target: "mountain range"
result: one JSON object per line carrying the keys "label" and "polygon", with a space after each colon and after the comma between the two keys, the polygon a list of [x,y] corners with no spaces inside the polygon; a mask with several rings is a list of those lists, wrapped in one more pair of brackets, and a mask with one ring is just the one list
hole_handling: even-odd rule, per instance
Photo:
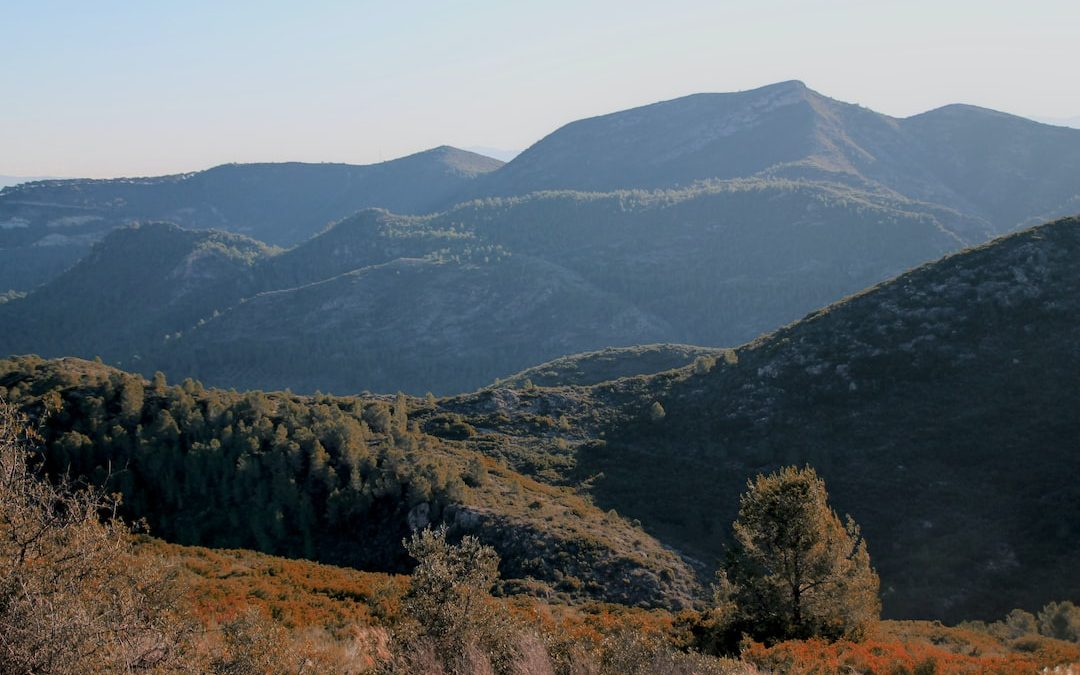
{"label": "mountain range", "polygon": [[[449,393],[466,391],[565,354],[649,343],[733,346],[912,267],[1031,223],[1080,209],[1080,132],[959,104],[901,120],[830,99],[794,81],[745,92],[696,95],[568,124],[506,163],[445,147],[377,165],[232,165],[180,176],[104,181],[43,181],[0,191],[0,279],[17,292],[0,296],[0,352],[96,357],[149,375],[156,370],[221,386],[347,392],[365,390]],[[190,234],[184,229],[216,227],[233,233]]]}
{"label": "mountain range", "polygon": [[398,159],[368,166],[300,163],[225,165],[198,172],[150,178],[50,180],[25,183],[0,191],[0,262],[0,288],[26,290],[56,275],[56,264],[48,264],[61,255],[69,266],[112,228],[146,220],[166,220],[193,229],[215,228],[245,234],[273,245],[293,245],[307,239],[328,224],[363,208],[380,206],[402,213],[425,213],[444,207],[471,179],[502,166],[501,161],[445,146]]}
{"label": "mountain range", "polygon": [[1077,177],[1080,172],[1080,135],[1075,130],[1051,126],[975,106],[951,105],[901,120],[824,96],[793,80],[741,93],[699,94],[571,123],[542,139],[502,169],[470,186],[483,194],[515,195],[545,189],[604,191],[629,188],[672,188],[710,179],[781,178],[843,183],[871,191],[884,191],[950,208],[975,219],[962,233],[976,239],[1078,210]]}
{"label": "mountain range", "polygon": [[33,419],[42,441],[42,469],[99,484],[123,495],[122,514],[177,544],[248,549],[389,573],[409,570],[402,540],[412,529],[444,522],[455,537],[473,533],[502,556],[500,593],[673,609],[706,605],[748,479],[786,465],[812,465],[827,483],[834,508],[858,521],[881,579],[884,613],[894,618],[986,619],[1080,595],[1080,487],[1080,394],[1080,218],[1063,216],[1080,211],[1080,132],[955,104],[901,120],[828,98],[794,81],[745,92],[696,95],[568,124],[506,163],[447,147],[372,166],[297,164],[237,165],[160,178],[42,181],[0,190],[0,291],[0,357],[0,390]]}
{"label": "mountain range", "polygon": [[161,369],[172,377],[196,377],[212,385],[303,391],[392,391],[450,393],[473,389],[499,377],[567,353],[664,341],[711,345],[738,344],[832,301],[962,245],[942,223],[953,215],[897,200],[873,199],[841,186],[743,182],[716,184],[677,193],[540,193],[528,197],[479,201],[430,217],[407,217],[367,210],[280,254],[239,235],[188,232],[172,225],[150,224],[116,231],[69,271],[24,298],[0,305],[0,352],[95,357],[149,374]]}
{"label": "mountain range", "polygon": [[[477,197],[523,195],[542,190],[602,191],[688,187],[702,180],[742,178],[782,178],[844,183],[871,191],[882,191],[950,208],[970,217],[971,236],[976,240],[1076,210],[1076,178],[1080,136],[1077,131],[968,105],[951,105],[908,118],[896,118],[829,98],[795,80],[737,93],[698,94],[571,123],[551,133],[503,166],[502,161],[446,146],[370,166],[301,163],[226,165],[199,172],[154,178],[49,180],[26,183],[0,191],[0,251],[37,243],[76,246],[81,238],[100,238],[103,229],[137,221],[166,220],[191,228],[218,228],[245,234],[274,245],[294,245],[360,208],[379,207],[403,214],[433,213]],[[0,285],[24,291],[49,277],[43,273],[13,286],[14,276]]]}

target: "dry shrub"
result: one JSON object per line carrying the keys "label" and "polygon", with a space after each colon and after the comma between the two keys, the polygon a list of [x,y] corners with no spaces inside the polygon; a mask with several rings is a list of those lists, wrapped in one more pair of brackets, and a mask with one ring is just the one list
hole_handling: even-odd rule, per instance
{"label": "dry shrub", "polygon": [[14,406],[0,400],[0,673],[47,673],[118,672],[186,668],[194,626],[175,610],[180,591],[166,565],[133,557],[130,530],[114,517],[116,502],[91,489],[76,487],[65,481],[56,486],[38,477],[33,469],[35,436]]}
{"label": "dry shrub", "polygon": [[250,606],[231,619],[212,626],[202,636],[199,642],[200,659],[208,672],[231,675],[279,674],[284,675],[333,673],[340,675],[357,675],[374,672],[390,662],[389,635],[385,629],[353,626],[346,638],[339,637],[322,628],[314,627],[290,631],[268,617],[257,606]]}
{"label": "dry shrub", "polygon": [[228,621],[208,631],[203,641],[207,659],[213,672],[230,675],[252,675],[302,672],[306,659],[290,649],[288,635],[284,629],[268,619],[254,608],[250,608]]}
{"label": "dry shrub", "polygon": [[555,675],[554,665],[543,641],[535,634],[531,632],[524,632],[519,635],[516,646],[516,655],[512,662],[512,675]]}

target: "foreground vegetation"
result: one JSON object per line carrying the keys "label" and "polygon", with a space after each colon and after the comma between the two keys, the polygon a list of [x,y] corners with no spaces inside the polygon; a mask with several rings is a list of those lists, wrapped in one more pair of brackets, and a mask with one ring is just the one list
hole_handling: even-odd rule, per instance
{"label": "foreground vegetation", "polygon": [[[1037,618],[1018,611],[1001,623],[955,628],[916,622],[872,623],[863,642],[810,640],[759,643],[746,639],[725,657],[711,655],[716,613],[651,611],[600,605],[551,605],[529,598],[499,599],[488,594],[497,577],[497,555],[470,536],[452,546],[442,529],[418,531],[406,546],[419,563],[411,577],[367,573],[239,551],[217,551],[166,544],[137,535],[113,515],[115,503],[100,492],[63,482],[53,485],[34,470],[41,458],[32,448],[35,439],[16,409],[4,402],[0,406],[0,600],[0,671],[11,673],[148,672],[269,673],[663,673],[830,672],[909,673],[1025,672],[1080,661],[1080,610],[1066,602],[1045,608]],[[1039,632],[1073,638],[1072,642],[1046,637]]]}

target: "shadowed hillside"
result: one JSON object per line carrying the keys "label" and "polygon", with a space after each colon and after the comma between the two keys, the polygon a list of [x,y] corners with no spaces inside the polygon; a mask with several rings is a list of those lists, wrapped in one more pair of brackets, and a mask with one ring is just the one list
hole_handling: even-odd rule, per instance
{"label": "shadowed hillside", "polygon": [[[584,482],[599,504],[640,519],[649,532],[691,557],[711,563],[720,558],[745,480],[781,465],[810,463],[824,475],[839,511],[851,513],[862,526],[881,577],[886,615],[897,617],[928,616],[947,619],[999,616],[1014,606],[1036,607],[1051,598],[1080,594],[1076,565],[1080,498],[1077,485],[1080,398],[1074,383],[1080,375],[1077,341],[1080,337],[1080,220],[1067,219],[1025,231],[922,267],[843,301],[741,347],[709,369],[694,367],[585,388],[513,390],[495,389],[448,401],[445,405],[476,425],[495,430],[474,446],[548,481]],[[567,419],[569,447],[538,436],[517,420],[529,412]]]}
{"label": "shadowed hillside", "polygon": [[107,481],[124,494],[129,514],[146,516],[159,535],[186,543],[246,547],[386,570],[397,570],[400,534],[415,519],[444,520],[497,546],[513,589],[650,604],[685,603],[721,556],[745,479],[787,464],[813,464],[826,480],[836,508],[859,521],[881,578],[885,613],[891,617],[997,618],[1013,607],[1033,608],[1080,592],[1076,568],[1080,496],[1076,483],[1080,361],[1076,348],[1080,323],[1080,220],[1066,218],[929,264],[826,308],[719,357],[650,376],[628,377],[590,387],[493,388],[449,399],[305,397],[206,390],[193,381],[174,388],[84,361],[25,358],[3,362],[0,393],[36,415],[51,411],[43,426],[52,469]]}

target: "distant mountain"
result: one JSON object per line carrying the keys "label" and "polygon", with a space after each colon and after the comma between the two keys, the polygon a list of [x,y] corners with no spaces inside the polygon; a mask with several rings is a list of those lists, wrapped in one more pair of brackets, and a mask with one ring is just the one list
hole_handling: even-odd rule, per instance
{"label": "distant mountain", "polygon": [[1038,117],[1034,119],[1045,124],[1075,128],[1080,130],[1080,116],[1075,116],[1071,117],[1062,117],[1058,118],[1050,117]]}
{"label": "distant mountain", "polygon": [[111,228],[139,221],[166,220],[191,228],[217,228],[248,235],[274,245],[291,245],[303,241],[333,222],[365,207],[384,207],[400,213],[427,213],[443,207],[478,175],[499,168],[501,161],[445,146],[376,165],[316,164],[230,164],[199,172],[161,177],[100,180],[54,180],[29,183],[0,190],[0,261],[42,257],[46,251],[51,255],[37,268],[0,270],[0,289],[27,290],[55,275],[55,266],[47,264],[62,250],[68,265],[86,253]]}
{"label": "distant mountain", "polygon": [[920,148],[933,181],[940,184],[949,194],[934,190],[919,194],[896,188],[902,193],[917,198],[944,204],[987,219],[999,232],[1018,225],[1028,225],[1080,211],[1080,130],[1038,124],[1022,118],[974,106],[952,105],[902,120],[902,128],[920,143]]}
{"label": "distant mountain", "polygon": [[694,95],[575,122],[560,128],[472,187],[481,194],[506,196],[551,189],[602,191],[631,188],[654,189],[689,185],[700,180],[751,177],[790,178],[843,183],[871,191],[884,190],[954,209],[981,221],[965,234],[975,239],[1010,230],[1031,220],[1080,211],[1080,131],[1040,124],[1025,119],[970,106],[949,106],[903,120],[825,97],[794,80],[739,93]]}
{"label": "distant mountain", "polygon": [[0,305],[0,322],[6,328],[3,341],[8,351],[97,356],[110,360],[133,361],[147,345],[155,345],[218,310],[225,310],[239,298],[241,283],[250,276],[254,265],[274,252],[263,243],[232,233],[186,230],[172,224],[152,223],[112,231],[87,257],[53,281],[31,293],[32,301],[22,299]]}
{"label": "distant mountain", "polygon": [[[525,198],[474,202],[433,217],[398,216],[373,209],[344,220],[300,246],[274,256],[267,252],[203,277],[181,306],[170,302],[166,282],[202,236],[156,226],[108,237],[91,256],[64,275],[26,297],[0,306],[0,352],[102,357],[148,374],[159,368],[173,377],[195,376],[213,385],[304,391],[356,392],[361,390],[451,393],[470,390],[529,366],[568,354],[618,346],[664,342],[712,345],[737,344],[792,320],[811,310],[963,245],[950,228],[962,228],[965,221],[955,213],[900,199],[869,195],[839,186],[739,181],[711,184],[678,193],[544,193]],[[158,250],[175,250],[176,260],[140,265],[139,260],[158,261]],[[123,307],[106,320],[99,307]],[[142,303],[149,309],[123,319]]]}
{"label": "distant mountain", "polygon": [[657,341],[670,327],[619,297],[603,291],[569,270],[525,255],[502,258],[494,253],[487,261],[428,258],[400,259],[363,268],[306,286],[258,294],[150,354],[149,362],[171,373],[185,373],[212,382],[254,388],[290,387],[298,391],[354,392],[364,388],[377,391],[452,392],[473,388],[542,354],[546,356],[576,351],[586,346],[627,341]]}
{"label": "distant mountain", "polygon": [[[48,181],[0,191],[0,329],[0,353],[94,356],[141,371],[197,376],[215,385],[348,392],[366,389],[445,393],[465,391],[566,354],[659,342],[723,347],[738,344],[893,275],[1040,218],[1080,210],[1080,132],[968,106],[950,106],[901,120],[819,95],[795,81],[735,94],[702,94],[573,123],[552,134],[501,168],[497,160],[445,147],[377,165],[231,165],[183,176],[109,181]],[[137,235],[121,255],[100,255],[56,278],[119,222],[169,217],[188,227],[218,226],[252,234],[258,241],[295,243],[287,252],[217,269],[212,287],[159,306],[143,307],[130,301],[106,323],[91,310],[122,299],[147,298],[129,255],[157,261],[154,238]],[[20,300],[20,292],[54,279]],[[65,326],[91,326],[62,334]]]}
{"label": "distant mountain", "polygon": [[585,388],[529,389],[529,408],[567,417],[566,427],[582,434],[571,452],[523,430],[513,418],[500,425],[489,411],[493,401],[511,398],[507,390],[493,389],[447,401],[445,407],[498,434],[475,444],[496,456],[515,458],[511,465],[553,481],[586,481],[597,504],[641,520],[647,531],[694,559],[718,561],[747,478],[785,464],[813,464],[825,478],[837,511],[851,513],[860,524],[881,577],[886,614],[893,617],[988,618],[1014,607],[1038,608],[1050,598],[1080,595],[1080,483],[1080,452],[1080,388],[1080,219],[1072,218],[1036,227],[925,266],[824,309],[742,347],[710,368],[696,367]]}
{"label": "distant mountain", "polygon": [[25,291],[50,278],[79,258],[111,227],[136,221],[169,220],[190,228],[216,228],[245,234],[273,245],[294,245],[361,208],[378,207],[403,215],[440,212],[475,198],[522,196],[544,190],[596,191],[684,189],[702,181],[750,178],[757,180],[791,179],[839,184],[877,195],[923,202],[956,212],[966,219],[954,233],[971,244],[1020,227],[1080,211],[1080,130],[1044,124],[972,106],[953,105],[901,120],[826,97],[793,80],[739,93],[698,94],[567,124],[503,164],[497,159],[446,146],[371,166],[300,163],[228,165],[190,174],[134,179],[42,181],[0,191],[0,264],[0,288]]}
{"label": "distant mountain", "polygon": [[11,186],[13,186],[28,182],[57,179],[55,177],[43,176],[22,176],[0,175],[0,189]]}

